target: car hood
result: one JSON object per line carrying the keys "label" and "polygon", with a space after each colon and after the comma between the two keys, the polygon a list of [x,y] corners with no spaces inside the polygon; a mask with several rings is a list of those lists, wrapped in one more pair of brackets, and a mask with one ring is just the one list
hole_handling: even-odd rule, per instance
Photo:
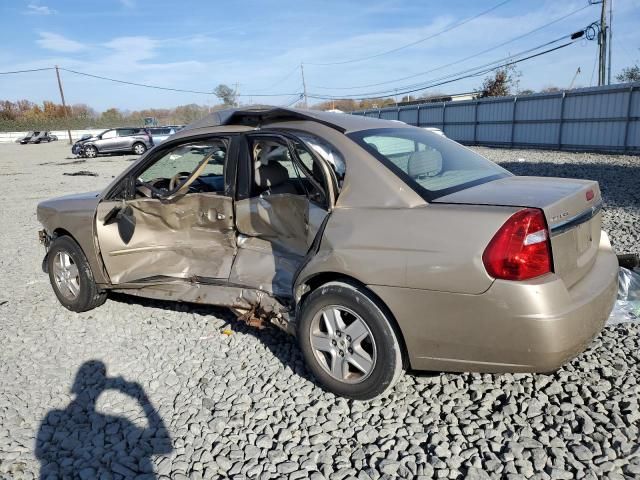
{"label": "car hood", "polygon": [[38,219],[43,225],[47,226],[48,221],[55,216],[63,213],[72,215],[81,214],[86,212],[95,210],[100,198],[100,191],[94,191],[92,192],[82,193],[63,196],[50,199],[40,202],[37,207],[37,215]]}
{"label": "car hood", "polygon": [[75,142],[75,144],[81,144],[85,143],[89,141],[94,141],[98,139],[98,138],[94,136],[89,138],[84,139],[80,139]]}

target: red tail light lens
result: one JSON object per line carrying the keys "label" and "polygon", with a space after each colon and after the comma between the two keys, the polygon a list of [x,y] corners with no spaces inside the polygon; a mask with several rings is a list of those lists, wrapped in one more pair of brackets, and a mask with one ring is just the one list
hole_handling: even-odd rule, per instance
{"label": "red tail light lens", "polygon": [[534,278],[551,272],[551,251],[548,230],[543,212],[537,209],[527,208],[517,212],[510,217],[494,236],[485,250],[482,257],[484,265],[489,275],[497,279],[516,280],[524,280]]}

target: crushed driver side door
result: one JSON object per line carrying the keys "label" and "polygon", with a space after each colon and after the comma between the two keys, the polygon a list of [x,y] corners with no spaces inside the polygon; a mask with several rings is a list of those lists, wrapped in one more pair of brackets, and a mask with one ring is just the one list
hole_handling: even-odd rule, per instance
{"label": "crushed driver side door", "polygon": [[235,253],[235,231],[233,221],[233,204],[231,193],[225,187],[224,175],[228,160],[229,140],[224,138],[213,138],[188,142],[160,151],[138,171],[122,180],[130,183],[133,188],[123,188],[121,194],[103,201],[98,206],[95,226],[100,253],[112,284],[198,278],[228,280]]}

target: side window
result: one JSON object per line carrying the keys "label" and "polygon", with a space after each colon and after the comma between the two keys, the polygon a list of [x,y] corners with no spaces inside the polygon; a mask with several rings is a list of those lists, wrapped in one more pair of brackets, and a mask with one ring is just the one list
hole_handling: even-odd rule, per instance
{"label": "side window", "polygon": [[304,145],[297,143],[293,146],[295,150],[293,156],[287,142],[279,138],[265,138],[252,139],[251,147],[254,181],[252,187],[252,196],[263,196],[279,194],[288,194],[306,196],[313,202],[321,206],[326,206],[325,184],[322,173],[315,163],[312,156]]}
{"label": "side window", "polygon": [[163,154],[138,175],[138,184],[147,185],[164,194],[168,194],[180,188],[185,182],[189,182],[189,193],[215,192],[220,193],[224,192],[224,173],[228,147],[227,139],[210,140],[186,143],[178,146]]}
{"label": "side window", "polygon": [[116,137],[116,131],[114,130],[108,130],[102,134],[101,139],[105,140],[106,139],[111,139]]}

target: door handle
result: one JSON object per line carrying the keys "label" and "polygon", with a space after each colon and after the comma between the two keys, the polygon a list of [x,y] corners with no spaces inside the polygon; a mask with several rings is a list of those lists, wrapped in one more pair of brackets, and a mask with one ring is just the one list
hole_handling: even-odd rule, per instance
{"label": "door handle", "polygon": [[219,220],[223,220],[227,217],[225,215],[221,213],[217,213],[216,217],[218,221]]}

